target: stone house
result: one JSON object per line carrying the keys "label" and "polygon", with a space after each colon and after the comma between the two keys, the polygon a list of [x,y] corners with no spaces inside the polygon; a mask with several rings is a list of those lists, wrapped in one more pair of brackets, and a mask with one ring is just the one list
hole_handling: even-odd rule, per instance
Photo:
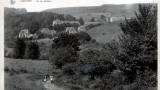
{"label": "stone house", "polygon": [[72,33],[78,33],[78,29],[77,31],[74,27],[67,27],[66,30],[66,32],[74,34]]}
{"label": "stone house", "polygon": [[20,31],[18,37],[21,38],[28,38],[29,36],[29,30],[28,29],[24,29]]}

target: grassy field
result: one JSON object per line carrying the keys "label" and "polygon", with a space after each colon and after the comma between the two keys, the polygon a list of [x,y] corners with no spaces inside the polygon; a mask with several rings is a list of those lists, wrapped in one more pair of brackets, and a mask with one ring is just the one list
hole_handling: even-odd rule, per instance
{"label": "grassy field", "polygon": [[118,35],[121,33],[121,29],[120,28],[119,23],[108,23],[104,24],[100,26],[93,28],[87,31],[87,32],[92,38],[96,39],[96,41],[101,43],[105,43],[113,39],[118,39]]}
{"label": "grassy field", "polygon": [[4,63],[5,61],[5,90],[46,90],[42,84],[42,80],[44,77],[43,75],[47,73],[48,73],[48,69],[51,68],[51,67],[48,62],[49,61],[43,60],[44,61],[40,60],[42,61],[32,60],[16,59],[5,58]]}
{"label": "grassy field", "polygon": [[42,84],[41,83],[43,77],[41,76],[40,76],[33,74],[26,73],[24,74],[17,74],[11,75],[10,73],[6,72],[5,73],[5,85],[4,83],[5,87],[5,90],[46,90]]}
{"label": "grassy field", "polygon": [[17,72],[24,72],[38,74],[43,74],[41,75],[48,73],[48,72],[51,68],[51,67],[48,62],[47,60],[29,60],[19,59],[15,59],[5,58],[4,63],[5,61],[5,69],[13,70]]}

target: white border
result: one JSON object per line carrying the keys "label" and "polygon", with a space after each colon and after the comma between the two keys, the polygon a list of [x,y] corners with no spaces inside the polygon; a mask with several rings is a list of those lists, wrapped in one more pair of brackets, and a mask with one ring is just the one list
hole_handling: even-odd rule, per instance
{"label": "white border", "polygon": [[[12,6],[9,4],[9,0],[0,0],[0,90],[4,90],[4,7],[8,6]],[[158,0],[110,0],[111,1],[118,1],[115,3],[110,2],[109,4],[120,4],[125,3],[123,4],[128,3],[149,3],[149,2],[153,3],[153,2],[155,3],[159,3]],[[72,5],[76,3],[79,3],[80,1],[87,4],[90,2],[84,2],[87,1],[87,0],[84,1],[85,0],[60,0],[58,1],[60,2],[55,4],[57,5],[61,3],[64,3],[60,5],[62,6],[55,6],[55,8],[57,7],[59,8],[64,6],[62,5],[66,5],[66,4],[71,7],[73,7]],[[39,8],[36,6],[41,6],[41,5],[33,5],[36,4],[35,2],[30,6],[31,5],[27,6],[27,3],[23,4],[23,5],[19,3],[19,5],[17,5],[17,9],[19,7],[34,7]],[[92,3],[103,2],[104,4],[108,4],[105,2],[109,0],[90,0],[89,0],[88,1],[92,1]],[[160,37],[159,33],[160,35],[159,27],[160,25],[159,20],[160,22],[160,18],[158,18],[158,41],[159,42]],[[160,14],[160,5],[158,4],[158,17]],[[158,51],[159,53],[160,52],[159,47],[160,49],[160,44],[158,42]],[[160,63],[160,62],[159,58],[160,54],[158,53],[158,63],[159,65]],[[160,72],[160,66],[158,65],[158,76]],[[160,84],[158,81],[158,89],[159,90],[160,90]],[[42,6],[44,7],[44,5],[48,5],[45,3],[43,3]],[[159,82],[160,81],[160,77],[158,77],[158,80]],[[80,5],[78,6],[82,6],[84,5]],[[73,1],[74,3],[71,2]],[[120,3],[117,2],[119,1]],[[59,0],[55,0],[57,1]],[[85,4],[84,6],[86,6]],[[88,4],[87,6],[89,6]]]}

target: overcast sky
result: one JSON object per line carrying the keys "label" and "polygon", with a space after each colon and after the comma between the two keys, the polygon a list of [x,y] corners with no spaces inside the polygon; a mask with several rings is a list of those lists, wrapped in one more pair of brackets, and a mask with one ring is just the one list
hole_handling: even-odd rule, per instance
{"label": "overcast sky", "polygon": [[[51,8],[55,8],[70,7],[88,6],[97,6],[105,4],[125,4],[140,3],[153,3],[157,1],[155,0],[49,0],[52,2],[37,2],[37,0],[14,0],[17,2],[13,5],[7,5],[8,7],[21,8],[26,8],[27,10],[27,11],[31,12],[36,11],[40,11]],[[33,1],[31,2],[20,2],[22,1]],[[9,0],[8,2],[10,2]]]}

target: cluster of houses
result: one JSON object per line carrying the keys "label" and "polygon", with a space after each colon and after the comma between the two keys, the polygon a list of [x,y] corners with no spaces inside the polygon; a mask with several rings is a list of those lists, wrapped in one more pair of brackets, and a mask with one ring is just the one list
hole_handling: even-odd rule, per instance
{"label": "cluster of houses", "polygon": [[57,19],[53,21],[52,26],[59,25],[57,24],[61,25],[59,24],[65,24],[69,23],[72,24],[76,24],[80,25],[79,21],[64,21]]}
{"label": "cluster of houses", "polygon": [[[117,21],[121,21],[125,20],[125,17],[123,16],[113,16],[110,14],[101,14],[92,18],[94,18],[94,21],[98,22],[109,23]],[[131,19],[129,18],[128,18],[126,19]]]}
{"label": "cluster of houses", "polygon": [[[80,24],[78,21],[62,21],[58,19],[57,19],[53,21],[52,26],[54,27],[56,25],[64,24],[65,23],[78,24],[79,26],[78,28],[72,27],[66,27],[65,32],[72,33],[77,33],[82,31],[86,31],[84,26],[80,26]],[[35,34],[31,34],[29,31],[29,29],[24,29],[20,30],[18,37],[21,38],[36,39],[38,38],[38,36],[35,32]],[[51,30],[48,28],[43,28],[39,30],[39,32],[44,34],[47,35],[47,34],[53,36],[54,37],[57,32],[55,30]]]}
{"label": "cluster of houses", "polygon": [[[88,24],[90,24],[89,22],[84,25],[80,25],[79,21],[63,21],[61,20],[57,19],[53,21],[52,26],[54,27],[56,25],[66,24],[70,23],[71,24],[76,24],[80,27],[77,28],[73,27],[66,27],[65,32],[72,33],[77,33],[82,31],[86,31],[86,28]],[[99,18],[95,18],[95,23],[93,21],[92,24],[94,24],[98,23],[96,22],[101,23],[111,22],[125,20],[125,17],[118,17],[104,16],[105,18],[102,19],[101,17],[101,20],[99,16]],[[29,33],[29,29],[24,29],[20,31],[18,37],[21,38],[22,38],[37,39],[38,37],[39,36],[35,33],[36,34],[31,34]],[[53,36],[57,33],[56,32],[55,30],[51,30],[47,28],[43,28],[39,30],[41,34],[42,33],[44,34],[48,34],[52,36]],[[131,18],[126,18],[129,19]]]}

